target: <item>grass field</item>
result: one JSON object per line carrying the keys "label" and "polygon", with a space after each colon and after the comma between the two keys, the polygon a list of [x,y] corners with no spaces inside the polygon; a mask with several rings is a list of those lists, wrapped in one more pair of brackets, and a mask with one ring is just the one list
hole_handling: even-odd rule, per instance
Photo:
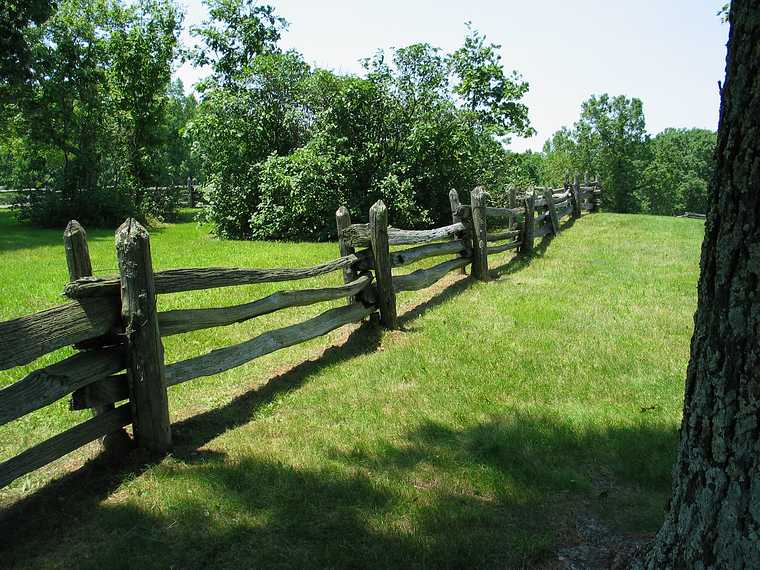
{"label": "grass field", "polygon": [[[539,251],[530,263],[503,256],[492,259],[498,278],[485,285],[455,275],[428,291],[400,296],[403,331],[384,333],[367,324],[284,350],[227,373],[177,386],[169,393],[176,451],[158,464],[144,464],[137,455],[118,469],[87,460],[98,449],[94,445],[0,490],[0,552],[4,566],[56,568],[396,567],[469,567],[554,568],[557,547],[576,542],[575,515],[590,511],[621,532],[640,534],[655,531],[663,514],[680,415],[696,291],[702,222],[684,219],[602,214],[584,217]],[[66,270],[60,232],[33,230],[16,225],[9,213],[0,211],[0,321],[58,304]],[[189,266],[304,266],[336,257],[336,244],[286,244],[214,241],[196,224],[188,221],[151,230],[155,269]],[[324,311],[325,304],[268,315],[247,323],[166,338],[167,361],[178,361]],[[0,428],[0,456],[3,460],[89,416],[68,411],[64,401]],[[162,296],[161,309],[235,304],[281,288],[274,284]],[[95,273],[111,273],[116,268],[112,232],[89,232]],[[6,386],[31,368],[0,372],[0,384]],[[295,284],[338,283],[338,274]],[[61,358],[63,351],[36,361],[35,366]]]}

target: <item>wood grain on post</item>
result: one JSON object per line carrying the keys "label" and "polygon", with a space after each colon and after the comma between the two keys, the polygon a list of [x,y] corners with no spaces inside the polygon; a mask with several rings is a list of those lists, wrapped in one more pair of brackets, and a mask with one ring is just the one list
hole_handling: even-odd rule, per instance
{"label": "wood grain on post", "polygon": [[488,281],[489,277],[488,272],[487,247],[487,227],[486,216],[487,194],[483,187],[476,187],[471,194],[472,232],[472,273],[475,278],[482,281]]}
{"label": "wood grain on post", "polygon": [[[67,225],[64,232],[64,245],[70,282],[85,277],[93,276],[92,266],[85,229],[75,220],[71,220]],[[131,439],[124,429],[118,429],[104,437],[101,441],[104,451],[114,455],[123,453],[131,444]],[[95,415],[102,414],[114,409],[114,404],[106,404],[106,405],[94,407],[93,411]]]}
{"label": "wood grain on post", "polygon": [[377,301],[380,313],[380,321],[387,329],[397,329],[396,300],[392,280],[391,262],[388,238],[388,216],[387,209],[383,201],[379,200],[370,208],[369,215],[370,240],[373,258],[378,296]]}
{"label": "wood grain on post", "polygon": [[80,278],[92,276],[92,268],[85,230],[76,220],[71,220],[67,225],[64,232],[64,244],[70,282]]}
{"label": "wood grain on post", "polygon": [[577,219],[581,217],[582,214],[581,209],[581,204],[580,183],[577,177],[576,177],[573,184],[571,189],[572,209],[572,215],[573,219]]}
{"label": "wood grain on post", "polygon": [[[449,199],[452,215],[452,223],[455,224],[462,223],[464,218],[462,214],[461,205],[457,190],[452,188],[449,193]],[[466,231],[462,231],[457,237],[467,243]],[[465,275],[467,269],[463,266],[459,271],[460,274]],[[467,257],[471,252],[465,251],[459,257]]]}
{"label": "wood grain on post", "polygon": [[[355,253],[355,248],[348,244],[342,235],[344,229],[351,225],[351,220],[349,210],[344,206],[340,206],[336,212],[336,223],[338,236],[338,240],[340,256],[343,257]],[[343,269],[344,283],[349,283],[355,280],[357,276],[354,266],[349,265]],[[349,296],[347,299],[348,304],[354,303],[354,296]]]}
{"label": "wood grain on post", "polygon": [[551,225],[551,230],[554,235],[558,234],[560,230],[560,226],[556,208],[551,189],[545,189],[544,192],[544,198],[547,205],[547,209],[549,213],[549,217]]}
{"label": "wood grain on post", "polygon": [[164,353],[159,330],[156,307],[156,297],[148,231],[135,220],[130,218],[116,231],[116,247],[121,280],[122,315],[127,343],[127,368],[135,438],[139,446],[158,453],[166,452],[171,445],[171,435],[164,363]]}
{"label": "wood grain on post", "polygon": [[533,246],[535,229],[534,225],[535,203],[535,195],[532,191],[524,198],[524,206],[525,214],[519,251],[521,255],[531,255],[533,251]]}

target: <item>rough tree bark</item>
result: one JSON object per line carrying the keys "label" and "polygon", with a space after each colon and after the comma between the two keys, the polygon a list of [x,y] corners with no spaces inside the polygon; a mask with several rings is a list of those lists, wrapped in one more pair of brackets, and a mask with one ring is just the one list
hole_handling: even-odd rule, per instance
{"label": "rough tree bark", "polygon": [[666,519],[656,538],[633,567],[653,569],[684,568],[760,568],[760,60],[760,0],[732,0],[729,19],[731,24],[716,153],[717,163],[710,194],[710,206],[702,251],[697,314],[686,381],[685,400],[678,455],[673,474],[672,493]]}

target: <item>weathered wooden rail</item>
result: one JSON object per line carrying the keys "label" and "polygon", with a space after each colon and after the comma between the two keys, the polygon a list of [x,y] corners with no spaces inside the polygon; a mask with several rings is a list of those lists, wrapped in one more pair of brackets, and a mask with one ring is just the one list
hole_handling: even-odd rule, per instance
{"label": "weathered wooden rail", "polygon": [[[188,179],[187,184],[183,185],[158,186],[144,187],[144,191],[155,194],[168,193],[175,193],[183,206],[195,207],[200,200],[201,196],[199,192],[199,187],[194,179]],[[20,199],[14,203],[0,205],[1,208],[13,208],[19,206],[29,206],[33,194],[37,193],[50,192],[58,194],[61,191],[44,187],[39,187],[15,189],[0,187],[0,195],[5,194],[13,194]]]}
{"label": "weathered wooden rail", "polygon": [[[85,230],[72,220],[63,235],[70,281],[63,287],[68,303],[27,316],[0,323],[0,371],[23,365],[65,346],[75,346],[76,354],[36,370],[0,390],[0,426],[69,396],[72,410],[93,409],[94,417],[0,464],[0,487],[101,437],[106,451],[123,452],[128,437],[123,428],[131,424],[136,445],[161,454],[172,447],[168,387],[228,370],[275,351],[312,339],[378,312],[381,324],[390,329],[398,327],[396,293],[427,288],[448,274],[472,264],[472,276],[485,282],[489,279],[488,256],[514,249],[529,256],[537,237],[559,233],[562,218],[598,210],[600,185],[575,185],[524,194],[519,207],[508,208],[488,205],[489,196],[482,187],[471,191],[471,204],[461,205],[456,190],[450,192],[452,224],[429,230],[408,230],[389,227],[387,207],[380,201],[370,208],[368,223],[352,224],[346,207],[336,212],[340,258],[306,268],[190,268],[153,272],[149,233],[135,220],[128,220],[116,231],[116,251],[120,274],[115,276],[93,276]],[[287,308],[346,298],[347,305],[327,310],[303,322],[268,331],[243,342],[168,365],[164,361],[163,337],[238,323]],[[158,311],[157,298],[163,294],[231,286],[299,280],[341,271],[343,285],[278,291],[263,298],[228,307]],[[431,258],[444,258],[434,265],[398,275],[392,272]]]}

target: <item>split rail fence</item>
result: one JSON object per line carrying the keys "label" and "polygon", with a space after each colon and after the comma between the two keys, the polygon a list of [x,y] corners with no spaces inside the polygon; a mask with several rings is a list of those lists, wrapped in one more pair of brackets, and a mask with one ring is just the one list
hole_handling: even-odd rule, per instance
{"label": "split rail fence", "polygon": [[[452,224],[430,230],[406,230],[389,227],[387,207],[380,201],[371,207],[367,224],[352,224],[348,210],[342,206],[336,213],[341,258],[307,268],[257,269],[231,268],[194,268],[153,271],[148,232],[135,220],[128,220],[115,232],[119,276],[93,277],[85,230],[75,220],[69,223],[63,237],[70,280],[63,290],[69,303],[0,324],[0,370],[26,365],[43,355],[73,344],[77,351],[73,356],[39,369],[0,390],[0,426],[71,395],[70,406],[73,410],[92,409],[95,416],[0,463],[0,487],[101,437],[106,451],[121,453],[129,437],[123,428],[131,423],[135,445],[154,452],[165,453],[172,444],[167,387],[231,369],[269,353],[315,338],[379,311],[380,321],[386,328],[397,328],[396,293],[427,288],[446,274],[472,264],[472,277],[485,281],[489,279],[488,256],[513,249],[530,256],[536,238],[559,233],[561,219],[599,210],[601,187],[596,183],[583,186],[577,182],[561,189],[533,191],[521,198],[522,206],[511,208],[490,206],[488,194],[480,187],[472,191],[470,205],[461,205],[456,190],[450,192]],[[303,322],[266,332],[246,341],[166,366],[161,337],[237,323],[289,307],[302,306],[346,297],[347,305],[328,310]],[[341,270],[344,283],[339,286],[283,291],[244,304],[221,308],[157,311],[157,296],[169,293],[260,283],[300,280]],[[440,255],[450,257],[437,265],[396,276],[392,270]]]}
{"label": "split rail fence", "polygon": [[[179,185],[148,187],[144,188],[145,192],[156,194],[169,194],[176,198],[178,202],[187,207],[196,207],[201,200],[202,197],[199,191],[199,187],[194,179],[188,178],[186,185]],[[9,203],[0,203],[0,209],[8,209],[29,206],[32,201],[33,195],[47,192],[60,193],[60,191],[51,189],[44,187],[34,188],[12,189],[4,187],[0,187],[0,195],[6,195],[14,197]]]}

